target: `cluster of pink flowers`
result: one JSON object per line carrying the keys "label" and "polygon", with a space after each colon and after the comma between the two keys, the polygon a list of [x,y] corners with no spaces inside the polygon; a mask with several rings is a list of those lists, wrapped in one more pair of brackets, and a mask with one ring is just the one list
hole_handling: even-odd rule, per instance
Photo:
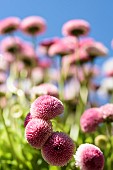
{"label": "cluster of pink flowers", "polygon": [[[41,43],[39,48],[43,49],[42,52],[44,52],[50,56],[52,57],[53,56],[58,55],[65,56],[65,55],[69,56],[70,60],[68,61],[74,60],[75,64],[79,59],[79,62],[86,62],[94,59],[95,57],[100,56],[106,56],[108,52],[108,50],[102,43],[98,42],[91,38],[83,38],[78,41],[78,37],[84,37],[89,34],[90,29],[90,25],[87,21],[83,20],[79,20],[75,19],[76,20],[71,20],[65,23],[62,28],[62,34],[66,37],[60,38],[54,38],[50,40],[48,39],[45,40]],[[76,51],[79,51],[79,55],[78,57],[78,52]]]}
{"label": "cluster of pink flowers", "polygon": [[111,103],[107,103],[109,104],[106,104],[100,107],[96,108],[91,108],[86,110],[82,115],[80,119],[80,123],[81,129],[83,132],[93,132],[98,128],[101,123],[108,122],[113,122],[113,104]]}
{"label": "cluster of pink flowers", "polygon": [[25,130],[25,135],[28,142],[31,146],[37,149],[41,149],[42,155],[46,162],[47,162],[52,165],[57,166],[65,166],[72,157],[74,152],[74,143],[70,137],[66,134],[62,132],[54,132],[52,129],[52,124],[50,120],[63,113],[64,109],[64,107],[61,101],[55,97],[48,95],[43,95],[39,97],[31,104],[30,112],[26,117],[24,122]]}

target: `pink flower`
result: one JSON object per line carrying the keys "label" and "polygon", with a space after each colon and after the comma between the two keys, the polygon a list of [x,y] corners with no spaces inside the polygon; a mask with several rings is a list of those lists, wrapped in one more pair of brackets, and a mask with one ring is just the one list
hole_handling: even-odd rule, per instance
{"label": "pink flower", "polygon": [[102,43],[98,42],[94,42],[90,44],[85,47],[85,49],[89,55],[93,57],[102,56],[106,56],[108,54],[108,50]]}
{"label": "pink flower", "polygon": [[91,109],[87,109],[82,115],[80,121],[80,125],[83,132],[92,132],[96,130],[96,129],[99,125],[99,124],[103,122],[102,114],[100,110],[101,109],[95,108],[89,108]]}
{"label": "pink flower", "polygon": [[78,148],[75,155],[74,156],[76,162],[76,166],[80,168],[82,170],[103,170],[104,166],[104,157],[102,151],[96,146],[92,144],[84,143],[86,144],[81,144]]}
{"label": "pink flower", "polygon": [[22,21],[20,25],[20,29],[26,34],[34,36],[41,34],[44,32],[45,32],[46,28],[46,23],[44,19],[42,17],[38,16],[30,16],[26,18],[22,20]]}
{"label": "pink flower", "polygon": [[33,67],[38,65],[38,58],[33,47],[31,43],[27,42],[23,42],[22,47],[21,53],[19,53],[19,56],[20,60],[25,64],[23,65],[30,67],[28,66],[32,66]]}
{"label": "pink flower", "polygon": [[58,97],[58,88],[54,85],[50,83],[44,83],[37,86],[34,86],[32,89],[32,93],[38,96],[45,95],[50,95],[56,97]]}
{"label": "pink flower", "polygon": [[69,58],[66,60],[70,60],[68,62],[68,64],[72,65],[72,64],[76,65],[74,64],[82,64],[87,62],[90,61],[90,58],[88,54],[85,50],[81,48],[81,50],[80,48],[78,52],[76,52],[76,51],[72,54],[65,56]]}
{"label": "pink flower", "polygon": [[31,119],[26,126],[25,133],[26,138],[29,144],[34,147],[38,149],[39,149],[44,145],[48,138],[51,134],[52,132],[52,125],[50,121],[46,121],[42,119]]}
{"label": "pink flower", "polygon": [[47,54],[48,56],[48,51],[51,46],[52,45],[58,41],[59,41],[59,38],[58,37],[54,37],[51,39],[46,39],[44,40],[39,44],[38,51],[42,53],[43,54]]}
{"label": "pink flower", "polygon": [[11,37],[7,37],[1,41],[0,48],[2,52],[7,52],[12,54],[16,54],[20,52],[21,52],[22,46],[21,47],[22,42],[20,38],[18,37],[13,37],[15,38]]}
{"label": "pink flower", "polygon": [[94,43],[95,42],[93,38],[83,38],[81,39],[80,39],[79,43],[79,47],[84,48],[85,46],[89,46],[89,45]]}
{"label": "pink flower", "polygon": [[63,166],[67,164],[72,157],[74,152],[74,143],[70,137],[66,134],[62,132],[53,132],[52,135],[51,135],[43,146],[41,152],[44,159],[48,164],[55,166]]}
{"label": "pink flower", "polygon": [[62,113],[63,113],[64,109],[63,105],[61,101],[55,97],[48,95],[43,95],[39,97],[31,104],[30,112],[33,118],[41,118],[47,120],[51,119]]}
{"label": "pink flower", "polygon": [[67,35],[71,36],[69,35],[74,36],[84,36],[88,34],[90,30],[90,26],[88,22],[84,20],[80,20],[74,19],[75,20],[71,20],[65,23],[62,28],[62,34],[65,36],[69,36]]}
{"label": "pink flower", "polygon": [[52,57],[52,56],[59,55],[64,56],[65,55],[72,54],[74,51],[76,47],[77,42],[75,38],[71,36],[69,37],[67,37],[59,39],[60,40],[55,42],[55,43],[51,45],[48,51],[48,55]]}
{"label": "pink flower", "polygon": [[15,31],[19,28],[20,23],[20,19],[16,17],[10,17],[6,18],[2,20],[1,19],[0,26],[0,34],[8,34],[9,32],[9,34]]}
{"label": "pink flower", "polygon": [[29,112],[26,117],[24,121],[24,127],[26,127],[28,123],[32,118],[31,113]]}
{"label": "pink flower", "polygon": [[113,122],[113,104],[112,103],[108,103],[100,107],[101,112],[102,112],[103,119],[108,122]]}

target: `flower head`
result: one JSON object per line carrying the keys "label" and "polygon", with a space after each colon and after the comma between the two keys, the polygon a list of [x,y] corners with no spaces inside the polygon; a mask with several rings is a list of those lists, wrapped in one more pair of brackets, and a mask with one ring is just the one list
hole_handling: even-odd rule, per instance
{"label": "flower head", "polygon": [[58,41],[59,41],[60,38],[56,37],[54,37],[50,39],[44,39],[44,40],[40,42],[38,50],[40,52],[43,54],[47,54],[48,56],[48,51],[51,46],[52,45]]}
{"label": "flower head", "polygon": [[93,57],[102,56],[106,56],[108,54],[108,50],[102,43],[98,42],[93,42],[91,43],[86,45],[85,50],[88,52],[89,56]]}
{"label": "flower head", "polygon": [[92,144],[84,143],[86,144],[81,144],[77,150],[75,155],[74,157],[76,162],[76,166],[80,168],[82,170],[103,170],[104,166],[104,158],[103,154],[100,149],[96,146]]}
{"label": "flower head", "polygon": [[74,152],[74,143],[70,137],[66,134],[62,132],[53,132],[51,136],[48,139],[42,148],[41,152],[43,157],[45,161],[54,166],[63,166],[67,164],[72,157]]}
{"label": "flower head", "polygon": [[11,54],[14,54],[20,52],[22,48],[21,46],[22,42],[20,38],[18,37],[12,38],[14,37],[7,37],[1,41],[0,48],[2,52],[7,52]]}
{"label": "flower head", "polygon": [[76,43],[76,39],[73,38],[75,37],[70,36],[68,37],[62,38],[57,41],[53,44],[51,45],[48,51],[48,55],[52,57],[56,55],[61,55],[62,56],[66,55],[71,54],[74,52],[76,45],[75,47]]}
{"label": "flower head", "polygon": [[62,113],[64,110],[64,109],[63,105],[61,101],[55,97],[48,95],[43,95],[39,97],[31,104],[30,112],[32,116],[32,117],[37,118],[41,118],[46,120],[51,119]]}
{"label": "flower head", "polygon": [[88,22],[84,20],[73,19],[75,20],[71,20],[65,23],[62,28],[62,34],[65,36],[71,35],[72,36],[83,36],[88,34],[90,29],[90,26]]}
{"label": "flower head", "polygon": [[108,103],[100,107],[100,109],[102,113],[103,118],[104,120],[109,122],[113,122],[113,104],[112,103]]}
{"label": "flower head", "polygon": [[58,88],[54,85],[50,83],[44,83],[37,86],[34,86],[32,89],[32,94],[36,95],[37,96],[46,95],[50,95],[56,97],[58,97]]}
{"label": "flower head", "polygon": [[42,119],[31,119],[26,126],[25,133],[26,138],[29,144],[34,147],[38,149],[40,149],[44,144],[47,140],[50,135],[51,135],[52,131],[52,125],[50,121],[46,121]]}
{"label": "flower head", "polygon": [[9,32],[9,34],[15,31],[19,28],[20,23],[20,19],[17,17],[10,17],[6,18],[2,20],[1,19],[0,26],[0,34],[8,34]]}
{"label": "flower head", "polygon": [[25,33],[29,35],[36,36],[34,35],[38,35],[42,33],[46,30],[46,22],[45,21],[42,17],[38,16],[28,16],[30,17],[25,17],[27,18],[23,19],[20,25],[20,29]]}
{"label": "flower head", "polygon": [[91,109],[87,109],[82,115],[80,121],[80,125],[83,132],[91,132],[95,131],[99,124],[103,122],[103,119],[101,111],[97,108],[89,108]]}

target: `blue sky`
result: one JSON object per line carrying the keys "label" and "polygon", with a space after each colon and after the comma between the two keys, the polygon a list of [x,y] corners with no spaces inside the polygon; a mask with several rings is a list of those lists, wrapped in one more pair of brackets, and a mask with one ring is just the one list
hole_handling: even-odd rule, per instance
{"label": "blue sky", "polygon": [[40,42],[41,39],[56,36],[62,36],[61,31],[62,25],[67,21],[71,19],[84,19],[88,21],[90,23],[91,27],[91,32],[89,36],[94,38],[95,40],[103,42],[107,47],[109,50],[109,56],[113,56],[113,49],[111,49],[111,41],[113,37],[113,0],[1,0],[0,5],[0,19],[2,19],[9,16],[17,16],[21,18],[21,19],[27,16],[34,15],[42,16],[46,21],[47,23],[47,29],[46,33],[38,37]]}

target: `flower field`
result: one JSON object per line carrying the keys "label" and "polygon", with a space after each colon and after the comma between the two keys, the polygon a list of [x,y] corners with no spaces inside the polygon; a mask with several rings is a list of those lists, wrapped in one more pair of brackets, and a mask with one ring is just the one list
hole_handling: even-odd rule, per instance
{"label": "flower field", "polygon": [[[61,30],[62,37],[55,36],[51,38],[45,38],[39,42],[37,37],[47,31],[47,22],[42,16],[31,16],[21,19],[15,16],[6,18],[0,21],[0,34],[2,38],[0,42],[0,170],[85,170],[113,170],[113,82],[113,59],[108,57],[108,48],[101,42],[95,40],[94,38],[90,37],[91,27],[90,23],[83,19],[76,19],[70,20],[63,24]],[[30,41],[24,40],[23,35],[29,37]],[[102,64],[98,64],[100,59]],[[113,42],[111,42],[111,46],[113,47]]]}

